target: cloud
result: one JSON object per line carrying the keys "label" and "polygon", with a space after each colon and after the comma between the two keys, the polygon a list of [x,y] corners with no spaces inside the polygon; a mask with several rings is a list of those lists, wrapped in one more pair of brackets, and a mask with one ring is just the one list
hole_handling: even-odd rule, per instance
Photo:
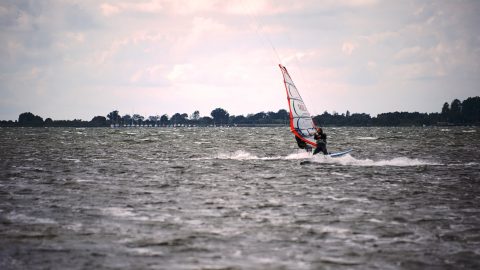
{"label": "cloud", "polygon": [[342,45],[342,52],[348,55],[351,55],[353,52],[357,47],[357,45],[351,42],[344,42]]}
{"label": "cloud", "polygon": [[124,10],[136,12],[151,13],[157,13],[163,10],[163,6],[160,1],[156,0],[152,0],[152,1],[143,2],[137,3],[138,2],[132,3],[121,3],[117,6],[120,10]]}
{"label": "cloud", "polygon": [[413,47],[403,48],[394,55],[394,57],[395,59],[400,61],[407,60],[411,60],[413,59],[418,60],[418,57],[424,58],[424,50],[419,46],[415,46]]}
{"label": "cloud", "polygon": [[130,77],[130,82],[139,86],[143,85],[152,86],[156,85],[157,86],[163,86],[167,85],[165,77],[169,78],[168,74],[166,77],[165,75],[167,72],[167,68],[162,65],[153,65],[155,66],[150,66],[137,71]]}
{"label": "cloud", "polygon": [[107,16],[111,16],[120,13],[122,10],[120,6],[114,5],[108,3],[104,3],[100,5],[100,8],[103,15],[109,17]]}
{"label": "cloud", "polygon": [[179,64],[174,66],[172,70],[168,73],[167,77],[170,81],[177,82],[185,82],[188,77],[190,77],[189,74],[191,74],[194,70],[194,66],[191,64]]}
{"label": "cloud", "polygon": [[223,24],[211,18],[199,17],[194,17],[192,23],[192,28],[191,35],[195,37],[198,37],[202,35],[213,35],[211,34],[217,35],[221,35],[225,33],[227,29],[227,27]]}
{"label": "cloud", "polygon": [[310,9],[320,9],[325,10],[341,8],[355,8],[368,7],[377,4],[379,0],[331,0],[323,1],[320,6],[317,1],[310,0],[306,1],[295,1],[291,0],[279,2],[272,0],[200,0],[196,1],[184,0],[160,0],[138,1],[127,1],[111,1],[102,3],[98,6],[103,15],[108,17],[125,13],[166,13],[184,16],[199,15],[203,16],[219,14],[250,16],[255,19],[259,19],[262,16],[268,16],[293,12],[297,12]]}
{"label": "cloud", "polygon": [[133,13],[158,13],[164,10],[163,6],[162,1],[156,0],[151,0],[149,1],[116,1],[112,3],[104,3],[100,4],[100,10],[104,16],[111,16],[126,12]]}
{"label": "cloud", "polygon": [[127,45],[130,41],[127,37],[126,39],[124,39],[114,40],[110,45],[108,49],[104,50],[97,55],[97,57],[95,57],[96,61],[95,62],[100,65],[107,63],[123,46]]}
{"label": "cloud", "polygon": [[75,4],[65,4],[64,6],[60,6],[59,8],[64,16],[63,18],[64,26],[67,30],[74,31],[79,31],[92,30],[100,27],[98,20],[92,10],[92,7]]}
{"label": "cloud", "polygon": [[382,32],[378,32],[367,35],[361,35],[359,38],[362,40],[366,40],[369,44],[370,45],[374,45],[381,44],[387,42],[397,39],[401,36],[400,35],[399,33],[395,31],[386,31]]}
{"label": "cloud", "polygon": [[378,0],[342,0],[338,1],[333,1],[336,3],[340,5],[354,7],[358,7],[371,6],[376,4],[380,1]]}
{"label": "cloud", "polygon": [[172,13],[182,15],[200,14],[205,15],[221,14],[236,15],[246,15],[250,16],[279,14],[287,9],[287,8],[294,9],[298,6],[297,1],[291,1],[280,3],[278,1],[268,0],[208,0],[200,1],[178,0],[173,0],[169,1],[165,1],[168,8]]}

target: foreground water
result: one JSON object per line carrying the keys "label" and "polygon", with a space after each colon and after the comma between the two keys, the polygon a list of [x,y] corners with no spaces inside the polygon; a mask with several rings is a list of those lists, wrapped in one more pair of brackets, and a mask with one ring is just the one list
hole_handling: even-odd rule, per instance
{"label": "foreground water", "polygon": [[0,269],[338,269],[347,268],[370,269],[480,269],[480,128],[457,127],[450,128],[327,128],[330,152],[354,147],[352,154],[341,158],[312,157],[295,149],[294,140],[287,128],[128,128],[122,129],[0,128]]}

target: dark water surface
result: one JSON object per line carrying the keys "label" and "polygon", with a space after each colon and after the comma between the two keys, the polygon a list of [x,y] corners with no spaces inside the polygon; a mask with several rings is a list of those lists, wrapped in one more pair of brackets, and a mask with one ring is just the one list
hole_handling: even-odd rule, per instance
{"label": "dark water surface", "polygon": [[0,128],[0,269],[352,269],[480,269],[480,129],[471,127],[444,128],[326,128],[331,152],[352,147],[356,150],[343,158],[312,157],[295,149],[295,142],[287,128],[165,128],[76,129],[66,128]]}

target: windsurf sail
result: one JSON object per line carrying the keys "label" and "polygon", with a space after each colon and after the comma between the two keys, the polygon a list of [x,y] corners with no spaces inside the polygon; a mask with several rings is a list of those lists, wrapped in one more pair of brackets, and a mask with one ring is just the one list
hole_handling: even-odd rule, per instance
{"label": "windsurf sail", "polygon": [[285,88],[286,88],[287,98],[289,105],[289,109],[290,129],[293,134],[299,139],[315,147],[317,146],[314,137],[316,131],[316,127],[297,89],[286,68],[280,64],[279,65],[283,75]]}

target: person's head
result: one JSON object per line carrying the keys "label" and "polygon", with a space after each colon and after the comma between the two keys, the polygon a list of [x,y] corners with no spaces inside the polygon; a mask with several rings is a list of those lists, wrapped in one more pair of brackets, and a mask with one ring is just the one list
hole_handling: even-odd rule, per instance
{"label": "person's head", "polygon": [[317,127],[316,129],[319,134],[323,133],[323,131],[321,127]]}

